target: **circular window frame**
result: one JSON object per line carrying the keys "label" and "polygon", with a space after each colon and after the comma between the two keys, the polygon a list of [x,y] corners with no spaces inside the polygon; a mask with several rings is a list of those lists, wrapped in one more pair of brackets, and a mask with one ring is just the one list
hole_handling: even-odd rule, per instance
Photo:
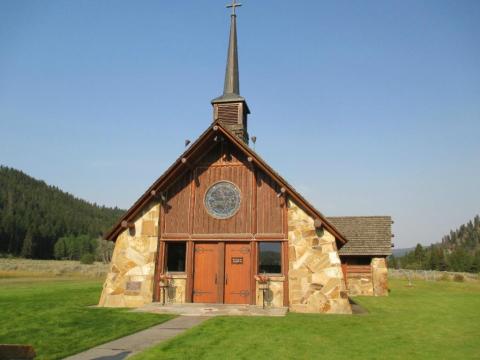
{"label": "circular window frame", "polygon": [[[212,184],[205,192],[203,199],[203,204],[208,215],[218,220],[226,220],[230,219],[236,215],[240,209],[240,208],[242,204],[242,192],[238,186],[234,183],[230,181],[226,180],[221,180]],[[229,184],[232,186],[237,190],[238,194],[239,202],[238,200],[238,205],[233,213],[228,215],[229,216],[218,216],[210,211],[210,209],[207,205],[207,196],[210,191],[217,185],[223,183]]]}

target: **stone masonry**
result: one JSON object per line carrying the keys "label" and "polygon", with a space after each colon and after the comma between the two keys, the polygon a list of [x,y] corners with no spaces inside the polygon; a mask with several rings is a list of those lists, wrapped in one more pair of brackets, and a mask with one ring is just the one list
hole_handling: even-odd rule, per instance
{"label": "stone masonry", "polygon": [[[315,230],[314,220],[290,200],[288,213],[289,229],[289,311],[309,313],[352,313],[348,299],[334,236],[325,230]],[[118,236],[115,247],[109,272],[107,276],[98,306],[113,307],[139,307],[152,302],[153,294],[155,263],[157,251],[159,207],[159,203],[151,203],[136,217],[134,230],[127,229]],[[179,274],[173,276],[166,300],[167,303],[185,303],[186,275]],[[283,307],[283,277],[271,279],[267,302],[268,306]],[[379,290],[382,284],[386,284],[386,278],[382,274],[386,273],[386,265],[379,260],[374,266],[382,269],[375,281],[379,284]],[[257,284],[256,305],[261,305],[263,301],[263,292],[259,290]]]}
{"label": "stone masonry", "polygon": [[135,221],[135,229],[127,229],[120,234],[117,239],[111,263],[110,270],[107,276],[99,303],[99,306],[111,307],[138,307],[152,302],[154,281],[155,263],[157,251],[158,235],[159,203],[149,203]]}
{"label": "stone masonry", "polygon": [[377,258],[373,258],[371,263],[372,269],[373,287],[373,291],[375,296],[388,296],[388,269],[385,257],[379,257]]}
{"label": "stone masonry", "polygon": [[289,257],[289,307],[291,312],[314,313],[336,313],[351,314],[352,310],[349,302],[334,236],[324,229],[318,231],[314,225],[314,220],[302,209],[293,202],[289,201],[288,219]]}
{"label": "stone masonry", "polygon": [[[269,281],[268,288],[265,292],[265,305],[271,307],[283,307],[284,289],[285,276],[271,276]],[[261,306],[263,305],[263,298],[264,290],[260,289],[260,285],[258,281],[256,283],[256,305]]]}
{"label": "stone masonry", "polygon": [[368,272],[369,273],[360,273],[348,272],[347,279],[348,294],[351,296],[374,296],[372,277],[372,273]]}
{"label": "stone masonry", "polygon": [[348,271],[347,280],[348,294],[351,296],[388,296],[388,271],[385,257],[373,257],[370,266],[371,272],[354,272],[351,270]]}

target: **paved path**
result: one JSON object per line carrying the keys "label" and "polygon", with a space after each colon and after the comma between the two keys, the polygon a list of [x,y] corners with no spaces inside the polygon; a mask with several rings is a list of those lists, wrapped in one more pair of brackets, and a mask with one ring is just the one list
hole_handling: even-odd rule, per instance
{"label": "paved path", "polygon": [[181,316],[156,326],[96,347],[82,353],[66,358],[66,360],[121,360],[167,340],[183,332],[188,329],[205,321],[209,317],[199,316],[189,316],[187,317]]}
{"label": "paved path", "polygon": [[278,308],[270,307],[262,308],[262,306],[244,305],[216,304],[201,304],[197,303],[179,304],[163,305],[159,303],[151,303],[139,308],[132,310],[138,312],[146,312],[162,314],[174,314],[184,316],[205,316],[209,317],[218,316],[285,316],[288,311],[287,307]]}

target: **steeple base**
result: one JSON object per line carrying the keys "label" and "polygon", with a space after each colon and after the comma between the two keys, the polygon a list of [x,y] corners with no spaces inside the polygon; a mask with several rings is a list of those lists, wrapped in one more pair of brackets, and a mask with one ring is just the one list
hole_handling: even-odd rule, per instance
{"label": "steeple base", "polygon": [[214,110],[213,122],[217,122],[217,121],[247,144],[249,143],[249,137],[247,129],[247,115],[250,113],[247,105],[245,101],[227,102],[216,102],[215,99],[212,103]]}

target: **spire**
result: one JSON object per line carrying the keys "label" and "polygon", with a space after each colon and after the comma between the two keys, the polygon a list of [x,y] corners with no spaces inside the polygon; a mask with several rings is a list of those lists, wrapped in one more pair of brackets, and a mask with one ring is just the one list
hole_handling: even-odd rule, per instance
{"label": "spire", "polygon": [[[237,40],[236,19],[236,15],[234,11],[231,16],[231,21],[229,42],[229,46],[228,50],[226,71],[225,75],[224,90],[223,97],[229,97],[232,95],[240,95],[239,86],[239,80],[238,57]],[[240,7],[240,4],[235,5]]]}
{"label": "spire", "polygon": [[239,81],[238,51],[237,44],[236,8],[242,5],[235,2],[237,0],[232,0],[232,4],[228,5],[227,8],[232,8],[228,51],[223,95],[212,100],[212,104],[214,108],[214,121],[220,122],[244,141],[248,144],[247,120],[247,116],[250,112],[247,104],[244,98],[240,96]]}
{"label": "spire", "polygon": [[242,6],[242,4],[236,3],[236,0],[232,0],[232,4],[227,5],[227,8],[232,8],[229,40],[229,45],[227,55],[227,61],[225,75],[224,88],[223,95],[213,100],[212,103],[234,101],[244,101],[244,99],[240,96],[239,81],[238,49],[237,42],[236,8]]}

